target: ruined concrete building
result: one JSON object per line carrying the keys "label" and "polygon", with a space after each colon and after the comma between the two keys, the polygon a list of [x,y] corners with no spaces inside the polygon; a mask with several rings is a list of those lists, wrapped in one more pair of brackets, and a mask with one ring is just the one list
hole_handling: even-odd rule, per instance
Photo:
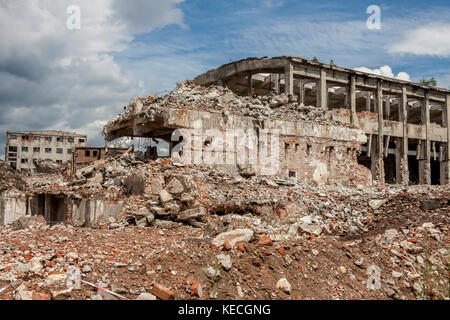
{"label": "ruined concrete building", "polygon": [[[182,83],[171,97],[139,99],[129,105],[124,115],[106,125],[104,129],[105,138],[110,141],[123,136],[159,138],[169,142],[173,151],[173,137],[175,129],[195,129],[195,121],[202,120],[202,130],[234,130],[240,132],[255,128],[258,135],[262,130],[279,132],[279,176],[289,178],[295,177],[308,182],[331,183],[335,182],[346,185],[362,185],[392,183],[411,184],[450,184],[450,150],[449,146],[450,128],[450,91],[319,63],[295,57],[278,57],[274,58],[251,58],[227,64],[198,76],[193,83]],[[181,151],[180,158],[199,147],[185,141]],[[203,148],[212,143],[213,137],[203,136]],[[197,86],[204,86],[204,92],[200,92]]]}
{"label": "ruined concrete building", "polygon": [[5,156],[5,161],[14,169],[19,170],[31,171],[35,169],[34,160],[51,160],[60,163],[71,161],[73,152],[76,147],[85,147],[87,143],[87,136],[74,133],[55,131],[29,131],[27,132],[7,132],[7,140]]}

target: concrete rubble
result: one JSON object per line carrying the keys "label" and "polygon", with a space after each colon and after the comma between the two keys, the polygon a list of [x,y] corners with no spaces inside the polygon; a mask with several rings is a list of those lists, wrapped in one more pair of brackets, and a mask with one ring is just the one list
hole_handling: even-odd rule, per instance
{"label": "concrete rubble", "polygon": [[[331,179],[314,183],[291,177],[257,175],[247,168],[230,169],[224,166],[194,165],[174,163],[170,158],[147,160],[137,159],[131,148],[127,153],[100,160],[71,174],[51,168],[32,175],[15,174],[0,161],[0,289],[0,299],[32,300],[69,299],[105,300],[118,298],[85,284],[73,289],[65,284],[73,266],[78,268],[81,279],[134,300],[205,299],[209,298],[230,299],[448,299],[450,186],[369,185],[369,178],[347,179],[344,183]],[[343,126],[332,119],[325,110],[300,105],[289,96],[238,97],[230,91],[216,87],[204,88],[189,82],[180,85],[172,94],[159,98],[149,97],[130,104],[122,116],[108,124],[106,128],[134,119],[138,114],[156,118],[170,105],[180,109],[199,108],[218,111],[225,116],[239,115],[262,119],[296,119],[319,125]],[[370,291],[368,283],[372,277],[378,277],[380,286]],[[354,163],[355,174],[371,175]],[[360,143],[355,143],[354,150],[358,150]],[[105,129],[105,135],[113,133]]]}

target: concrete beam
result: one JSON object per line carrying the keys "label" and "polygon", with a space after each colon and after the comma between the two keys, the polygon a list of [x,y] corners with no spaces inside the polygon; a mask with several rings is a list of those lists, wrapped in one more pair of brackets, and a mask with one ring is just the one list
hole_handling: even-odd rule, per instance
{"label": "concrete beam", "polygon": [[275,92],[277,95],[280,94],[280,78],[279,74],[275,74],[273,75],[275,87]]}
{"label": "concrete beam", "polygon": [[293,95],[293,65],[289,62],[288,62],[285,67],[285,78],[284,76],[285,82],[285,93],[288,94]]}
{"label": "concrete beam", "polygon": [[377,80],[376,102],[378,113],[378,132],[376,160],[376,166],[375,177],[379,184],[385,184],[384,159],[383,155],[384,147],[384,135],[383,131],[384,127],[383,114],[382,101],[383,93],[382,84],[382,80]]}
{"label": "concrete beam", "polygon": [[421,121],[424,126],[425,124],[426,138],[423,142],[421,150],[421,156],[419,162],[419,183],[424,184],[431,185],[431,162],[430,127],[430,103],[429,99],[428,92],[425,93],[425,98],[422,105],[421,114]]}
{"label": "concrete beam", "polygon": [[401,182],[403,185],[407,186],[409,183],[409,176],[408,153],[408,141],[407,118],[407,93],[405,85],[402,89],[402,94],[400,98],[399,109],[399,121],[402,122],[403,128],[403,137],[397,141],[398,143],[397,147],[399,151],[399,158],[396,157],[396,164],[398,169],[397,171],[399,176],[397,181]]}
{"label": "concrete beam", "polygon": [[317,100],[318,107],[324,109],[328,109],[328,94],[327,79],[326,70],[321,68],[320,73],[320,79],[318,83]]}
{"label": "concrete beam", "polygon": [[450,184],[450,95],[446,95],[446,102],[442,109],[442,125],[447,128],[447,142],[444,147],[444,157],[441,161],[440,166],[440,177],[441,177],[440,181],[442,185]]}
{"label": "concrete beam", "polygon": [[351,123],[357,125],[358,118],[356,112],[356,77],[355,75],[351,75],[350,78],[349,95],[351,115]]}
{"label": "concrete beam", "polygon": [[300,80],[298,84],[299,90],[299,102],[300,104],[304,104],[305,102],[305,82],[302,80]]}

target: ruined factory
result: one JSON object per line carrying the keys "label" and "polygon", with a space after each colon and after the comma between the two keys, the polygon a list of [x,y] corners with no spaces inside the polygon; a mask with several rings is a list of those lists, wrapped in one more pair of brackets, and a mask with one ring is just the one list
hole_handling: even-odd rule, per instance
{"label": "ruined factory", "polygon": [[[185,299],[189,298],[266,299],[316,298],[323,299],[387,298],[404,299],[415,297],[448,298],[444,270],[448,268],[450,157],[450,91],[306,60],[298,57],[252,58],[226,64],[180,84],[167,95],[134,99],[116,119],[111,119],[102,130],[107,143],[120,138],[147,138],[168,143],[169,157],[158,157],[154,146],[138,154],[132,147],[108,153],[106,149],[71,145],[87,138],[72,134],[32,133],[8,135],[7,162],[0,165],[0,226],[0,239],[14,239],[16,245],[0,257],[0,284],[11,283],[8,297],[25,300],[33,295],[31,287],[14,287],[21,275],[32,272],[45,280],[40,286],[53,299],[107,299],[94,291],[74,289],[59,290],[45,276],[64,273],[69,265],[82,266],[83,279],[110,289],[128,299]],[[366,285],[367,272],[374,264],[384,276],[382,287],[375,290]],[[43,253],[28,270],[26,253],[33,242]],[[45,164],[38,161],[16,161],[27,158],[22,154],[54,160],[65,159],[66,163]],[[424,271],[428,267],[438,274],[429,284]],[[35,164],[31,173],[13,169],[29,168],[30,162]],[[64,252],[63,243],[72,245],[71,253]],[[56,157],[46,158],[54,150]],[[216,258],[215,251],[225,251]],[[47,141],[53,135],[57,141]],[[275,273],[282,269],[283,277]]]}

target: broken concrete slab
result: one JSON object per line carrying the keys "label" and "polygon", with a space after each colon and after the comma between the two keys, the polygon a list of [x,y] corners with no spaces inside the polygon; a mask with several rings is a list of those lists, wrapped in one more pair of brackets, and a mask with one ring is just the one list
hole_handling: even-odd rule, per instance
{"label": "broken concrete slab", "polygon": [[228,242],[233,248],[239,242],[247,242],[251,240],[254,234],[253,230],[249,229],[236,229],[231,231],[230,231],[219,234],[214,240],[213,238],[212,244],[218,247],[220,247],[226,242]]}

